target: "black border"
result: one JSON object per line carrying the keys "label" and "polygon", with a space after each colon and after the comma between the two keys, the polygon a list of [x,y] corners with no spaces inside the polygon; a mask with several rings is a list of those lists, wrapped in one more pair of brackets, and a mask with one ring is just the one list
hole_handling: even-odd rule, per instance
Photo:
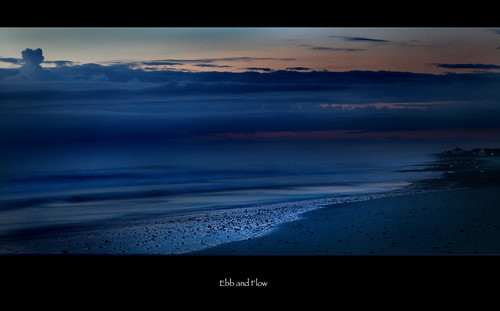
{"label": "black border", "polygon": [[[498,257],[492,256],[177,256],[4,256],[0,258],[4,272],[2,276],[3,294],[11,300],[10,294],[19,295],[37,303],[66,302],[68,306],[86,304],[101,306],[105,303],[128,306],[132,303],[139,303],[143,308],[148,304],[169,308],[200,303],[206,306],[216,303],[223,308],[246,307],[254,303],[266,307],[266,301],[261,301],[261,296],[271,297],[285,304],[305,300],[312,304],[324,302],[337,308],[362,304],[374,307],[378,304],[405,307],[421,304],[427,308],[444,302],[448,308],[455,303],[473,302],[477,305],[496,299],[495,283],[500,273],[497,267]],[[221,286],[227,278],[235,282],[256,279],[267,282],[267,286],[255,287]],[[245,301],[231,300],[236,296],[247,297]],[[200,297],[211,297],[205,301]],[[477,301],[478,294],[483,300]]]}
{"label": "black border", "polygon": [[[472,291],[488,292],[488,280],[497,280],[498,256],[254,256],[55,256],[43,256],[0,256],[0,264],[4,269],[3,282],[8,288],[3,294],[18,293],[22,296],[36,295],[40,301],[61,301],[72,299],[81,305],[94,302],[101,306],[104,300],[116,305],[133,301],[146,305],[160,303],[160,307],[172,307],[183,298],[189,303],[197,301],[208,305],[217,298],[219,305],[245,307],[249,305],[247,300],[240,305],[228,301],[236,293],[251,294],[280,293],[283,302],[309,297],[307,293],[313,292],[319,302],[335,303],[339,309],[342,302],[365,302],[371,305],[394,302],[404,298],[407,305],[446,297],[445,290],[451,291],[453,297],[472,297]],[[357,2],[351,4],[296,2],[276,3],[236,3],[192,2],[179,6],[167,2],[113,3],[78,2],[74,3],[18,3],[2,4],[5,17],[0,22],[1,27],[498,27],[500,23],[496,9],[487,5],[472,7],[468,4],[442,4],[378,2],[369,3]],[[267,288],[229,288],[220,286],[220,280],[227,278],[242,280],[254,277],[270,282]],[[216,292],[211,301],[198,300],[196,295],[209,292]]]}
{"label": "black border", "polygon": [[9,2],[2,5],[3,16],[0,20],[0,26],[5,27],[499,27],[500,23],[494,3],[477,4],[469,2],[458,3],[452,2],[386,2],[370,1],[362,2],[354,1],[278,2],[261,1],[243,2],[170,2],[151,1],[131,2],[109,2],[87,1],[83,2],[64,3],[34,2],[24,4],[20,2]]}

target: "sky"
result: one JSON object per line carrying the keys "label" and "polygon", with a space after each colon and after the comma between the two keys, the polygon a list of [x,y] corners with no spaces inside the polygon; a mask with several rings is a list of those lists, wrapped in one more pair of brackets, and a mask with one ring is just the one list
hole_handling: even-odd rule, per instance
{"label": "sky", "polygon": [[[15,64],[4,60],[20,58],[20,52],[27,48],[39,48],[43,50],[46,62],[70,61],[74,64],[96,63],[104,65],[164,61],[165,65],[148,66],[140,63],[141,68],[201,71],[218,71],[239,72],[254,68],[267,68],[273,70],[285,70],[289,68],[307,68],[311,70],[345,71],[352,70],[373,70],[406,71],[425,73],[441,73],[449,71],[469,71],[476,68],[454,68],[438,66],[453,64],[482,64],[499,66],[498,57],[500,42],[500,29],[486,28],[317,28],[313,27],[297,28],[267,28],[261,27],[231,28],[227,27],[211,28],[157,28],[149,27],[127,28],[56,28],[0,28],[0,39],[2,43],[0,65],[4,68]],[[42,66],[49,66],[55,63],[43,63]],[[499,71],[498,67],[489,70]]]}
{"label": "sky", "polygon": [[439,140],[500,141],[500,28],[314,28],[228,28],[151,28],[6,28],[0,28],[0,144],[6,151],[24,146],[69,146],[112,142],[161,144],[167,141],[205,142],[263,140]]}

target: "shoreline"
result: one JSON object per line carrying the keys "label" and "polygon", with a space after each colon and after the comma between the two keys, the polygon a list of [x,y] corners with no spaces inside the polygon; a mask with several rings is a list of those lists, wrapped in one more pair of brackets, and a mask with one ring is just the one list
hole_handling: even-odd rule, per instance
{"label": "shoreline", "polygon": [[[325,220],[329,219],[335,211],[344,210],[343,215],[337,216],[345,220],[342,228],[351,226],[367,215],[374,216],[373,211],[381,211],[381,215],[421,208],[421,205],[435,205],[432,210],[437,211],[441,206],[433,204],[440,201],[451,203],[448,194],[466,192],[463,202],[485,189],[493,202],[495,194],[500,192],[491,189],[500,190],[500,175],[496,161],[480,167],[474,161],[462,167],[452,164],[455,159],[433,162],[423,170],[442,171],[443,176],[435,179],[421,180],[399,189],[375,193],[333,197],[267,204],[253,206],[202,211],[194,211],[178,215],[144,219],[126,219],[89,225],[85,224],[69,230],[59,229],[49,230],[15,240],[7,238],[0,238],[0,254],[58,254],[97,255],[101,254],[116,255],[124,254],[143,255],[274,255],[297,254],[315,255],[330,254],[376,254],[383,253],[378,246],[373,251],[373,240],[362,249],[359,244],[361,240],[351,240],[347,246],[331,242],[332,235],[343,235],[330,228],[324,228],[326,221],[311,224],[312,219],[319,217]],[[312,250],[305,247],[298,247],[299,243],[307,245],[300,237],[305,230],[325,239],[322,243],[329,246]],[[435,251],[404,249],[395,241],[391,241],[390,250],[407,254],[436,253]],[[377,219],[365,219],[365,223],[372,222],[385,223],[385,226],[400,226],[400,222],[388,222],[377,215]],[[409,197],[415,201],[416,206],[404,208]],[[446,210],[436,217],[446,218],[454,210]],[[293,249],[283,248],[279,240],[288,242],[288,246],[295,245]],[[366,227],[365,234],[375,233],[378,229]],[[388,207],[373,206],[383,201]],[[432,217],[427,220],[429,224],[437,221]],[[366,209],[365,215],[354,212]],[[407,219],[402,222],[410,225],[411,220]],[[449,171],[450,165],[454,165],[454,172]],[[316,230],[305,229],[312,225]],[[427,201],[432,196],[435,203]],[[346,237],[336,240],[348,241]],[[396,206],[401,206],[400,210],[396,210]],[[272,239],[281,235],[280,239]],[[292,232],[296,237],[289,236]],[[357,244],[358,248],[351,246]],[[301,235],[296,230],[302,231]]]}
{"label": "shoreline", "polygon": [[191,211],[180,214],[142,219],[115,220],[111,226],[109,220],[90,225],[66,228],[55,228],[48,230],[34,230],[21,238],[4,237],[0,238],[0,254],[76,254],[80,255],[91,254],[185,255],[223,244],[240,241],[267,235],[271,233],[282,225],[301,218],[303,214],[332,205],[371,200],[384,197],[405,195],[417,191],[399,189],[385,192],[282,202],[244,207],[240,207],[199,211]]}
{"label": "shoreline", "polygon": [[451,157],[429,163],[428,167],[414,171],[432,171],[443,172],[440,178],[421,180],[379,198],[338,204],[331,204],[315,210],[305,212],[300,219],[285,223],[265,236],[250,240],[229,243],[192,253],[191,255],[392,255],[422,255],[467,254],[495,255],[500,254],[500,212],[497,207],[500,206],[500,170],[499,160],[495,158],[486,159]]}
{"label": "shoreline", "polygon": [[500,186],[473,189],[453,189],[410,194],[356,202],[351,202],[334,205],[304,213],[302,218],[282,225],[276,230],[265,236],[249,240],[230,243],[192,253],[190,255],[269,255],[273,256],[332,255],[425,255],[469,254],[494,255],[500,254],[500,213],[496,208],[500,199]]}

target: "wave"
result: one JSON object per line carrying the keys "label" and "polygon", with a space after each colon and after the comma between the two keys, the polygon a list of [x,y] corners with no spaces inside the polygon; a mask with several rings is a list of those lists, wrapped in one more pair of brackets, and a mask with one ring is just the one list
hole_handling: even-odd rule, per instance
{"label": "wave", "polygon": [[282,169],[260,167],[256,169],[245,167],[241,169],[223,168],[193,169],[195,168],[166,166],[158,167],[138,167],[114,169],[67,171],[9,175],[0,176],[0,227],[22,228],[26,226],[43,226],[53,222],[62,223],[78,223],[87,219],[121,217],[128,214],[141,215],[172,213],[180,211],[235,207],[256,204],[317,198],[396,187],[402,176],[411,173],[391,172],[386,167],[376,166],[325,167],[321,169],[288,168]]}
{"label": "wave", "polygon": [[19,183],[34,182],[49,182],[88,181],[102,180],[123,179],[133,179],[142,177],[140,174],[108,172],[103,173],[89,172],[78,172],[76,173],[69,173],[47,174],[39,174],[19,176],[15,176],[8,179],[9,182]]}
{"label": "wave", "polygon": [[0,201],[0,210],[8,210],[32,207],[41,206],[53,203],[81,204],[94,202],[111,201],[130,200],[151,199],[166,198],[174,196],[185,196],[199,194],[214,195],[218,193],[234,194],[239,191],[278,190],[304,188],[304,187],[347,186],[355,186],[355,183],[330,183],[326,184],[310,183],[294,183],[266,184],[263,182],[252,185],[240,183],[230,184],[225,184],[222,186],[219,184],[210,185],[200,184],[186,186],[171,190],[165,189],[153,189],[134,191],[130,191],[125,188],[121,191],[101,192],[103,191],[75,194],[70,192],[66,194],[44,195],[39,197],[21,198],[10,200]]}
{"label": "wave", "polygon": [[284,174],[297,174],[297,172],[286,172],[275,170],[231,170],[227,169],[221,170],[214,169],[204,170],[174,169],[170,167],[143,167],[124,170],[100,170],[84,171],[18,175],[11,176],[0,179],[5,184],[29,184],[34,183],[38,184],[43,183],[74,183],[111,182],[127,182],[132,183],[135,181],[155,181],[162,180],[174,182],[179,181],[193,182],[194,181],[204,181],[222,178],[252,177],[267,176],[278,176]]}

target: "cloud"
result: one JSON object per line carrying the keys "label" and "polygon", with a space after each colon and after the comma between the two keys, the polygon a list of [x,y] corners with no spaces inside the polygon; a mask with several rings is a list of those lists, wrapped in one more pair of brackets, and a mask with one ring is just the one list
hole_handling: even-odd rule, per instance
{"label": "cloud", "polygon": [[17,64],[22,64],[22,59],[16,58],[0,58],[0,61],[3,62],[14,64],[19,65]]}
{"label": "cloud", "polygon": [[15,64],[23,64],[19,69],[19,73],[5,78],[11,81],[43,81],[64,80],[68,80],[67,76],[58,75],[41,67],[42,62],[56,64],[56,66],[66,66],[74,63],[70,61],[51,61],[45,62],[45,60],[42,49],[38,48],[34,49],[27,48],[21,52],[22,59],[10,58],[3,58],[2,61],[6,61]]}
{"label": "cloud", "polygon": [[243,62],[266,61],[271,61],[275,60],[286,61],[292,61],[296,58],[284,58],[262,57],[249,57],[243,56],[241,57],[233,57],[211,58],[189,59],[162,59],[143,61],[121,62],[114,62],[107,64],[114,66],[120,65],[125,66],[131,68],[135,68],[145,66],[183,66],[192,64],[196,64],[193,66],[204,67],[221,67],[223,68],[231,66],[227,65],[219,65],[213,63],[228,62]]}
{"label": "cloud", "polygon": [[176,61],[184,63],[208,63],[224,61],[225,62],[240,61],[251,62],[253,61],[272,60],[293,61],[296,58],[286,58],[264,57],[248,57],[242,56],[244,57],[233,57],[215,58],[193,59],[184,59],[186,60],[178,59],[174,61]]}
{"label": "cloud", "polygon": [[286,68],[286,70],[299,71],[306,71],[311,70],[311,68],[305,67],[290,67]]}
{"label": "cloud", "polygon": [[27,49],[23,50],[21,54],[25,65],[30,66],[39,66],[44,60],[43,51],[39,48],[35,49],[31,49],[27,48]]}
{"label": "cloud", "polygon": [[76,64],[72,61],[63,60],[49,61],[45,60],[44,63],[53,64],[55,64],[57,66],[70,66],[74,64]]}
{"label": "cloud", "polygon": [[238,73],[228,72],[191,72],[169,71],[150,71],[117,66],[104,66],[96,64],[57,67],[43,70],[53,77],[66,77],[67,83],[57,83],[63,79],[52,79],[53,84],[46,84],[47,92],[42,87],[32,88],[28,85],[11,85],[0,90],[0,100],[5,99],[32,100],[37,96],[46,100],[64,100],[68,102],[75,100],[96,100],[114,97],[131,101],[139,99],[158,100],[166,100],[173,96],[182,96],[187,99],[194,96],[203,96],[205,102],[214,98],[226,98],[251,94],[258,96],[269,96],[264,94],[272,94],[273,102],[288,102],[292,93],[296,101],[339,103],[350,104],[367,104],[375,102],[416,102],[458,100],[474,100],[488,98],[500,98],[498,89],[491,84],[498,83],[500,79],[498,75],[493,73],[473,74],[455,74],[439,75],[378,71],[321,72],[311,71],[305,67],[290,67],[285,70],[272,71],[268,68],[248,67],[250,71]]}
{"label": "cloud", "polygon": [[92,76],[88,79],[88,81],[101,82],[110,82],[109,78],[103,73],[100,74]]}
{"label": "cloud", "polygon": [[313,46],[315,47],[310,47],[311,50],[328,51],[339,51],[352,52],[365,51],[365,49],[355,48],[337,48],[318,46]]}
{"label": "cloud", "polygon": [[233,66],[225,65],[208,64],[196,64],[192,66],[202,67],[215,68],[229,68]]}
{"label": "cloud", "polygon": [[139,65],[139,64],[143,65],[152,66],[176,66],[185,64],[182,62],[168,60],[157,60],[153,61],[149,61],[135,62],[131,63],[134,67]]}
{"label": "cloud", "polygon": [[30,63],[21,58],[0,58],[0,62],[9,63],[16,65],[22,65],[27,66],[33,68],[37,68],[38,71],[40,68],[42,63],[47,64],[53,64],[57,66],[70,66],[76,64],[72,61],[62,60],[49,61],[45,60],[37,65],[36,63]]}
{"label": "cloud", "polygon": [[35,49],[31,49],[27,48],[21,52],[23,63],[24,63],[20,69],[22,75],[26,76],[29,79],[37,79],[42,77],[43,70],[40,65],[44,60],[43,51],[39,48]]}
{"label": "cloud", "polygon": [[[125,141],[136,139],[166,139],[227,133],[276,131],[316,131],[343,130],[372,132],[465,129],[498,127],[500,94],[500,73],[490,72],[459,74],[420,74],[408,72],[365,71],[332,72],[311,70],[305,67],[293,67],[276,71],[266,67],[246,67],[247,72],[213,72],[148,71],[120,62],[108,65],[67,63],[48,68],[41,67],[44,61],[42,51],[25,52],[22,64],[45,76],[28,84],[23,80],[7,79],[15,71],[19,77],[22,69],[0,69],[0,77],[8,76],[0,82],[0,141],[49,140],[59,137],[63,142],[100,139],[114,139]],[[254,58],[225,58],[191,60],[193,65],[225,66],[217,62],[236,60],[251,62]],[[498,65],[484,64],[432,64],[455,67],[465,66],[469,69],[483,69]],[[174,60],[155,60],[160,65]],[[13,136],[9,133],[25,133]]]}
{"label": "cloud", "polygon": [[271,72],[272,70],[271,68],[265,67],[246,67],[245,69],[253,71],[258,71]]}
{"label": "cloud", "polygon": [[439,64],[431,64],[433,65],[440,68],[455,69],[486,69],[484,70],[493,69],[500,69],[500,65],[488,64],[441,64],[437,63]]}
{"label": "cloud", "polygon": [[335,38],[339,38],[345,41],[354,42],[361,42],[380,43],[389,43],[393,42],[389,40],[377,39],[364,37],[360,37],[342,36],[331,36],[329,37]]}

